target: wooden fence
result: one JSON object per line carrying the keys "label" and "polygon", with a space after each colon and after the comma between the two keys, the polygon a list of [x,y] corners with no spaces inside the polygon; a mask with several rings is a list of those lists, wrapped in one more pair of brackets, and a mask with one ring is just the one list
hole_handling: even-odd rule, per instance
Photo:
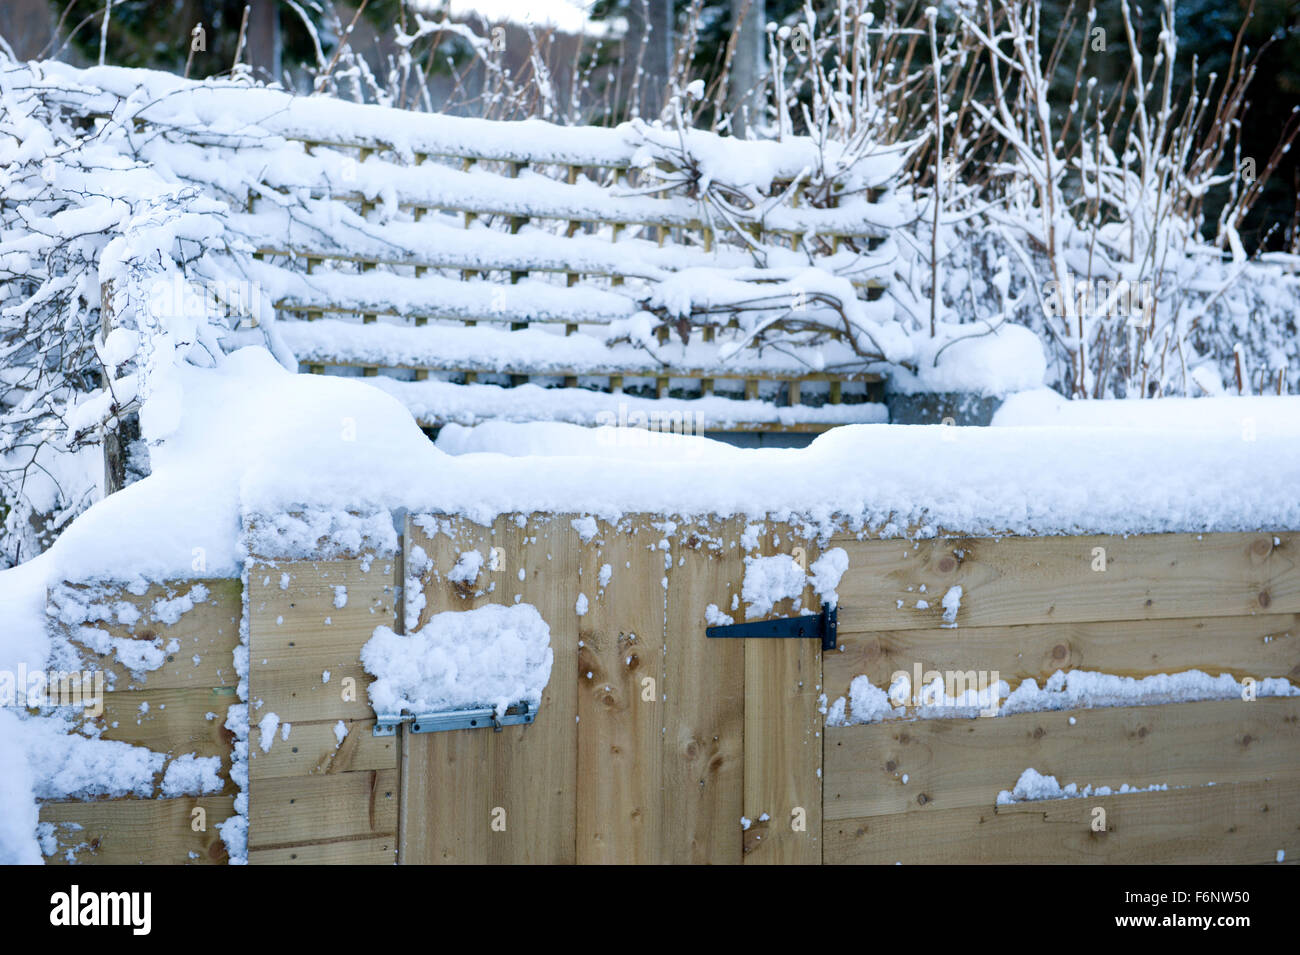
{"label": "wooden fence", "polygon": [[[755,551],[741,546],[747,520],[679,521],[647,516],[592,527],[567,515],[505,515],[488,527],[451,517],[407,518],[402,554],[324,561],[261,560],[249,570],[249,846],[253,863],[632,862],[794,863],[913,862],[1268,862],[1300,856],[1300,699],[1267,697],[1067,709],[984,718],[903,719],[827,727],[825,714],[862,674],[882,688],[896,671],[995,671],[1012,686],[1066,669],[1138,677],[1196,669],[1242,677],[1300,679],[1300,533],[906,540],[830,539],[850,558],[839,592],[839,649],[823,653],[817,640],[706,640],[706,608],[712,603],[740,622],[746,556],[788,553],[811,564],[820,548],[789,526],[766,522]],[[358,652],[379,624],[398,626],[397,584],[423,556],[434,566],[406,596],[421,625],[433,614],[496,603],[530,602],[550,625],[554,664],[537,720],[526,726],[375,737]],[[182,664],[150,675],[148,699],[168,695],[167,716],[147,725],[123,719],[116,736],[174,753],[229,751],[203,714],[228,695],[235,599],[228,584],[215,601],[173,628]],[[219,822],[233,793],[215,797],[46,804],[43,820],[80,822],[85,830],[60,830],[60,853],[79,845],[78,861],[219,861],[222,843],[188,828],[195,805]],[[1066,783],[1137,791],[998,805],[1030,767]],[[470,549],[486,558],[477,581],[452,583],[446,573]],[[264,747],[256,723],[270,711],[293,728]],[[954,626],[947,626],[940,597],[954,585],[964,588]],[[138,689],[113,691],[116,713],[138,710]],[[191,647],[204,664],[192,675]],[[772,615],[792,613],[788,599]]]}
{"label": "wooden fence", "polygon": [[[866,299],[879,298],[884,287],[873,255],[888,231],[872,221],[872,202],[857,195],[846,206],[807,187],[802,165],[775,166],[775,179],[755,193],[763,200],[731,226],[681,187],[658,188],[625,130],[517,124],[418,114],[340,103],[338,118],[303,109],[294,97],[276,92],[204,88],[186,113],[176,114],[168,97],[129,108],[143,150],[158,137],[202,149],[203,160],[182,167],[189,183],[232,206],[231,226],[256,250],[248,280],[272,291],[284,338],[306,372],[395,378],[385,389],[407,403],[426,428],[497,417],[501,395],[470,389],[454,402],[429,400],[429,382],[512,388],[526,383],[648,398],[730,397],[747,401],[733,411],[708,410],[711,431],[820,431],[840,423],[882,421],[880,380],[834,330],[813,358],[789,348],[754,348],[731,314],[684,332],[672,318],[657,317],[651,342],[610,335],[610,324],[636,316],[657,280],[694,266],[753,271],[749,243],[768,244],[771,263],[797,268],[819,265],[842,276]],[[93,95],[56,88],[41,94],[84,120],[102,120],[122,110],[126,84],[118,92]],[[230,175],[225,161],[267,151],[255,179]],[[712,147],[742,151],[769,145],[711,139]],[[560,409],[545,414],[592,424],[590,413]],[[247,115],[253,126],[231,131],[230,115]],[[292,162],[280,151],[285,141],[302,152]]]}

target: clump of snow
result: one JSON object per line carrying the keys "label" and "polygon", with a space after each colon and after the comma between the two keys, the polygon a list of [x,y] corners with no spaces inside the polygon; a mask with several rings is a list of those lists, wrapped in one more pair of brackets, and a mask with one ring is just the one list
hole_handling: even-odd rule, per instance
{"label": "clump of snow", "polygon": [[345,722],[340,719],[333,728],[333,730],[336,740],[336,747],[342,745],[348,734],[348,728]]}
{"label": "clump of snow", "polygon": [[734,618],[729,615],[722,612],[716,604],[710,603],[705,610],[705,618],[708,625],[713,626],[726,626],[734,623]]}
{"label": "clump of snow", "polygon": [[248,819],[246,815],[237,814],[216,825],[216,827],[227,849],[230,865],[247,864],[247,845]]}
{"label": "clump of snow", "polygon": [[842,548],[836,547],[824,551],[811,565],[809,579],[814,590],[821,598],[824,606],[834,608],[838,602],[837,588],[849,564],[847,552]]}
{"label": "clump of snow", "polygon": [[[1144,705],[1214,699],[1243,699],[1244,685],[1227,673],[1214,677],[1197,669],[1174,674],[1159,674],[1138,678],[1078,670],[1058,670],[1039,688],[1034,678],[1026,679],[1001,703],[1000,714],[1108,706]],[[1263,678],[1255,683],[1257,697],[1283,697],[1300,696],[1300,689],[1284,678]]]}
{"label": "clump of snow", "polygon": [[522,603],[510,606],[490,605],[466,611],[449,611],[434,615],[424,627],[408,635],[397,634],[381,625],[361,650],[361,661],[367,672],[377,677],[368,690],[376,714],[417,713],[477,706],[494,706],[501,712],[517,701],[527,701],[536,708],[549,678],[554,654],[550,647],[550,629],[533,605]]}
{"label": "clump of snow", "polygon": [[[1080,670],[1057,670],[1040,689],[1035,679],[1025,679],[1012,692],[1005,680],[992,680],[997,674],[977,673],[972,681],[970,674],[930,671],[925,682],[915,681],[904,670],[893,675],[888,692],[874,685],[865,674],[852,680],[847,708],[841,696],[828,710],[827,725],[851,725],[910,716],[923,719],[947,719],[1013,715],[1019,713],[1245,698],[1246,687],[1227,673],[1214,677],[1198,670],[1138,678]],[[1300,688],[1284,678],[1264,678],[1255,682],[1253,691],[1257,697],[1300,697]]]}
{"label": "clump of snow", "polygon": [[273,712],[267,712],[258,723],[260,735],[259,744],[263,752],[269,752],[273,744],[275,735],[280,723],[278,715]]}
{"label": "clump of snow", "polygon": [[0,728],[13,729],[26,748],[33,796],[40,799],[52,799],[96,797],[153,796],[155,775],[162,770],[166,755],[122,742],[93,739],[67,732],[68,727],[60,720],[33,718],[22,720],[21,729],[12,723],[7,727],[0,721]]}
{"label": "clump of snow", "polygon": [[1169,788],[1167,784],[1152,784],[1145,787],[1137,787],[1124,783],[1117,787],[1085,785],[1081,788],[1076,782],[1061,786],[1055,776],[1042,774],[1033,768],[1028,768],[1022,774],[1012,790],[1002,790],[996,798],[996,805],[1009,805],[1019,802],[1115,795],[1151,791],[1165,791]]}
{"label": "clump of snow", "polygon": [[182,615],[193,609],[195,605],[207,601],[209,594],[207,587],[201,584],[196,584],[185,594],[172,599],[161,599],[154,602],[150,611],[152,619],[165,625],[174,625],[179,621]]}
{"label": "clump of snow", "polygon": [[471,585],[476,581],[485,562],[484,554],[477,550],[469,550],[460,553],[457,562],[447,574],[447,579],[453,583]]}
{"label": "clump of snow", "polygon": [[944,627],[952,628],[957,626],[956,618],[960,608],[963,589],[960,585],[954,585],[947,590],[942,599]]}
{"label": "clump of snow", "polygon": [[594,518],[590,516],[581,516],[583,517],[571,519],[571,525],[577,532],[584,543],[590,542],[595,537],[598,532],[598,526]]}
{"label": "clump of snow", "polygon": [[193,753],[181,755],[168,764],[161,785],[161,794],[166,797],[189,795],[200,795],[218,792],[222,789],[223,783],[220,777],[221,760],[220,756],[200,757]]}
{"label": "clump of snow", "polygon": [[588,599],[584,593],[579,593],[577,600],[576,599],[575,611],[578,616],[585,616],[588,611],[589,606]]}
{"label": "clump of snow", "polygon": [[342,609],[347,606],[348,598],[348,593],[346,585],[337,585],[332,587],[333,597],[333,606],[337,609]]}
{"label": "clump of snow", "polygon": [[957,392],[993,396],[1042,388],[1047,370],[1046,360],[1040,340],[1029,328],[1005,322],[993,332],[981,325],[942,325],[934,338],[916,338],[916,372],[890,368],[889,389],[904,394],[924,392]]}
{"label": "clump of snow", "polygon": [[807,582],[807,577],[800,565],[788,554],[766,557],[746,557],[741,597],[747,604],[746,617],[751,619],[769,614],[777,603],[788,598],[800,598]]}

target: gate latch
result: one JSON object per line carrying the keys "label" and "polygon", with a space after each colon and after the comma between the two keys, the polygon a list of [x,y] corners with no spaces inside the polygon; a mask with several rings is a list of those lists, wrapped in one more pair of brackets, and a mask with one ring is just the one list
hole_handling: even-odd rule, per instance
{"label": "gate latch", "polygon": [[372,736],[378,737],[395,735],[399,725],[405,724],[410,732],[418,734],[460,729],[491,728],[498,732],[505,726],[531,723],[535,719],[536,711],[525,700],[507,707],[504,713],[498,714],[496,707],[484,707],[450,710],[416,714],[377,714]]}
{"label": "gate latch", "polygon": [[825,608],[818,614],[708,627],[705,634],[709,638],[820,638],[823,651],[837,649],[837,607]]}

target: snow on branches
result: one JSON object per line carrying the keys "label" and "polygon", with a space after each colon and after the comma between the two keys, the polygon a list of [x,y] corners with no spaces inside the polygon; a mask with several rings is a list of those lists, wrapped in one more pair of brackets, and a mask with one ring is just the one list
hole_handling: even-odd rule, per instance
{"label": "snow on branches", "polygon": [[[0,510],[4,523],[2,563],[15,563],[39,552],[66,522],[99,497],[106,479],[100,441],[130,441],[135,435],[134,415],[139,415],[145,438],[165,435],[174,404],[167,373],[179,361],[211,366],[222,354],[217,332],[241,318],[201,293],[205,287],[230,288],[242,281],[237,264],[247,245],[225,227],[226,205],[166,176],[141,156],[142,136],[131,119],[142,103],[123,100],[107,115],[87,116],[60,104],[99,96],[99,90],[44,76],[39,66],[20,66],[0,58],[0,348]],[[248,314],[269,317],[268,304],[260,300]]]}

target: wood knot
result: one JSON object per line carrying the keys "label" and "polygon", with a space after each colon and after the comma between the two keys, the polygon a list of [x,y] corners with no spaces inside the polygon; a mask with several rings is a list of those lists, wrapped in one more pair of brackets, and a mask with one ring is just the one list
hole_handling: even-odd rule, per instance
{"label": "wood knot", "polygon": [[885,767],[886,771],[891,773],[895,771],[897,767],[896,761],[890,760],[886,762]]}
{"label": "wood knot", "polygon": [[951,556],[944,556],[938,563],[938,570],[942,573],[950,573],[956,568],[956,561]]}
{"label": "wood knot", "polygon": [[1052,654],[1054,659],[1060,660],[1065,658],[1068,652],[1066,646],[1062,644],[1058,644],[1053,649]]}
{"label": "wood knot", "polygon": [[1257,555],[1262,557],[1268,555],[1272,549],[1272,544],[1271,539],[1264,537],[1256,539],[1252,544],[1252,551]]}
{"label": "wood knot", "polygon": [[1261,591],[1258,597],[1258,603],[1263,608],[1269,607],[1271,603],[1271,597],[1267,591]]}

